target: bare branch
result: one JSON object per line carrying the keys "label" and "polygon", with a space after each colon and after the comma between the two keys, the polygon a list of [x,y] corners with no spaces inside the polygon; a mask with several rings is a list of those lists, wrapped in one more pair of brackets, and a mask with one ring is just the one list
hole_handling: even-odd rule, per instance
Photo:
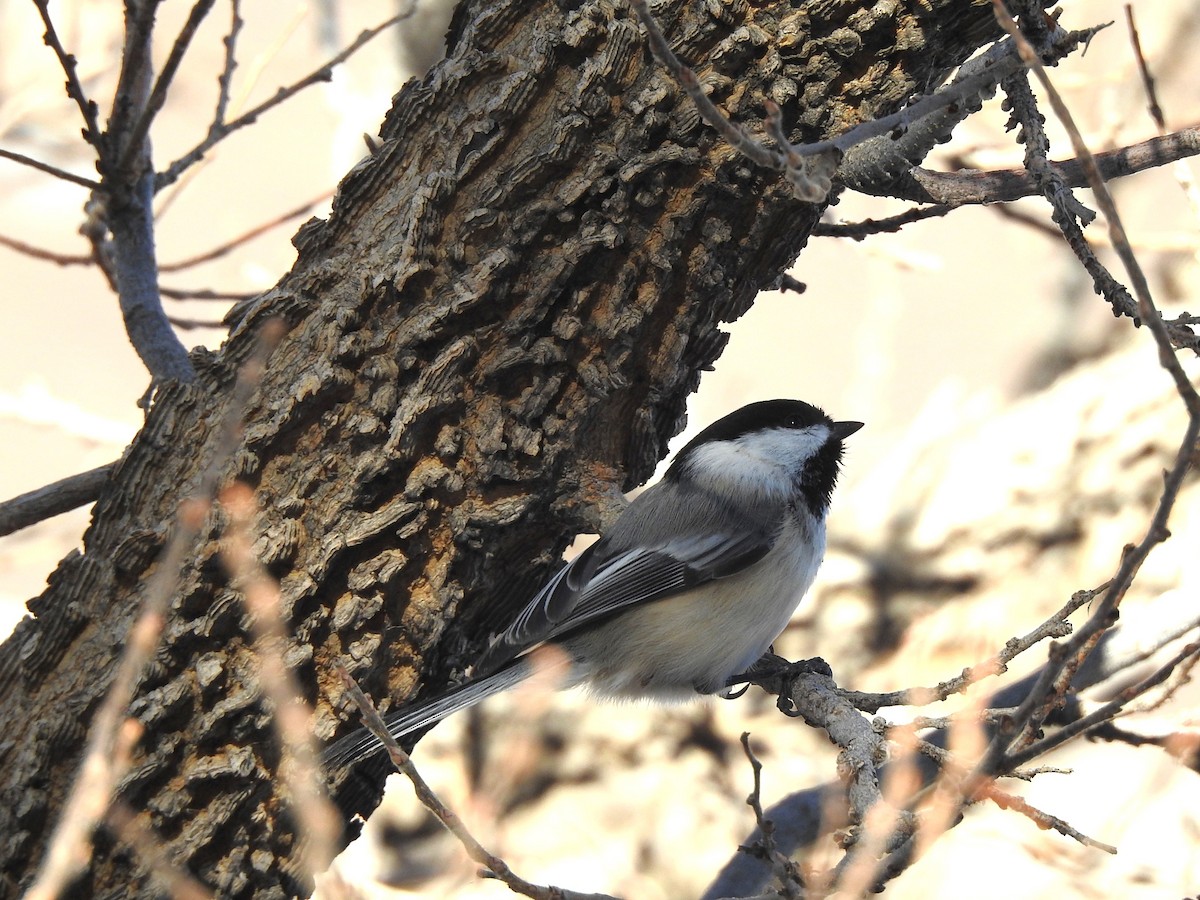
{"label": "bare branch", "polygon": [[104,145],[101,149],[101,173],[108,179],[116,173],[116,161],[124,155],[133,124],[151,89],[152,67],[151,49],[153,25],[157,4],[148,0],[125,0],[125,37],[117,86],[107,129],[103,136]]}
{"label": "bare branch", "polygon": [[191,382],[196,378],[187,351],[172,330],[162,307],[155,260],[154,231],[152,204],[153,174],[148,171],[139,178],[139,184],[132,194],[136,201],[111,211],[110,222],[113,238],[113,256],[119,302],[128,336],[139,356],[155,378]]}
{"label": "bare branch", "polygon": [[1150,72],[1141,46],[1140,37],[1134,18],[1133,10],[1130,4],[1126,3],[1124,7],[1128,29],[1143,86],[1148,102],[1148,110],[1152,119],[1161,132],[1166,132],[1165,117],[1157,96],[1154,78]]}
{"label": "bare branch", "polygon": [[218,100],[210,129],[224,125],[231,93],[232,77],[237,64],[236,55],[237,41],[244,23],[240,13],[240,0],[230,0],[231,12],[231,21],[230,30],[223,39],[225,50],[225,57],[222,71],[218,79]]}
{"label": "bare branch", "polygon": [[[309,212],[318,204],[332,196],[332,191],[327,191],[303,204],[249,230],[234,238],[200,254],[170,263],[159,265],[159,273],[180,271],[192,267],[223,257],[243,244],[268,231]],[[199,299],[197,298],[179,298],[183,299]]]}
{"label": "bare branch", "polygon": [[903,226],[931,218],[942,217],[949,213],[954,207],[942,204],[927,207],[911,209],[903,213],[877,220],[869,219],[853,223],[817,223],[812,232],[813,236],[844,238],[860,241],[873,234],[898,232]]}
{"label": "bare branch", "polygon": [[985,787],[981,793],[982,797],[990,800],[1002,809],[1011,809],[1027,817],[1042,829],[1052,829],[1077,841],[1082,845],[1098,849],[1113,855],[1117,854],[1117,848],[1089,837],[1076,829],[1060,818],[1038,809],[1030,804],[1022,798],[1000,789],[993,784]]}
{"label": "bare branch", "polygon": [[[1140,37],[1134,19],[1132,7],[1127,2],[1125,6],[1126,18],[1133,51],[1141,76],[1148,103],[1148,110],[1159,134],[1164,136],[1168,131],[1165,116],[1156,91],[1155,81],[1141,47]],[[1175,162],[1172,169],[1176,179],[1180,185],[1189,204],[1194,218],[1200,219],[1200,190],[1190,167],[1180,162]]]}
{"label": "bare branch", "polygon": [[287,626],[282,614],[279,583],[269,575],[255,555],[250,532],[260,511],[252,487],[237,481],[222,490],[218,500],[230,518],[221,546],[221,557],[244,601],[254,635],[258,678],[273,713],[272,718],[283,753],[277,771],[286,786],[290,806],[307,847],[302,860],[310,878],[327,869],[336,854],[336,843],[342,832],[342,820],[323,788],[319,751],[312,730],[313,710],[299,698],[304,694],[285,658],[288,647]]}
{"label": "bare branch", "polygon": [[[833,138],[802,145],[791,144],[785,134],[778,106],[771,99],[763,102],[766,110],[765,129],[782,151],[773,151],[748,134],[743,127],[730,121],[705,93],[695,73],[675,56],[645,0],[630,0],[646,32],[653,54],[694,101],[702,118],[715,129],[737,150],[759,165],[784,173],[797,197],[808,202],[823,202],[830,188],[830,181],[843,156],[853,150],[867,160],[872,154],[862,151],[871,142],[887,139],[889,156],[906,153],[923,156],[941,135],[964,117],[963,106],[977,105],[981,97],[990,96],[999,82],[1024,68],[1025,63],[1010,42],[998,45],[969,63],[949,85],[933,93],[922,96],[894,114],[867,121]],[[1096,29],[1074,32],[1057,31],[1046,53],[1052,58],[1061,58],[1092,37]],[[911,149],[902,144],[904,132],[915,129]],[[856,188],[863,177],[850,177]],[[907,172],[910,162],[904,159],[903,166]]]}
{"label": "bare branch", "polygon": [[197,29],[214,4],[216,0],[196,0],[172,47],[171,51],[145,103],[140,105],[137,120],[123,138],[124,148],[114,166],[115,172],[126,172],[134,162],[135,154],[139,153],[154,120],[164,104],[172,81]]}
{"label": "bare branch", "polygon": [[106,696],[92,719],[88,741],[79,774],[62,809],[34,885],[26,895],[31,900],[53,900],[63,894],[66,887],[89,860],[91,835],[103,818],[117,784],[128,766],[128,752],[121,753],[121,727],[140,675],[152,657],[166,621],[169,604],[176,589],[181,566],[211,508],[221,470],[236,446],[243,414],[265,360],[283,333],[281,329],[263,328],[257,359],[251,360],[239,374],[218,443],[202,475],[197,494],[180,502],[173,533],[146,585],[144,604],[129,631],[125,646]]}
{"label": "bare branch", "polygon": [[[929,203],[943,203],[953,206],[1012,201],[1037,194],[1040,190],[1036,181],[1025,168],[980,172],[942,172],[916,167],[911,170],[911,180],[882,189],[876,195]],[[1127,176],[1200,154],[1200,126],[1194,125],[1173,133],[1095,155],[1096,163],[1106,181]],[[1077,159],[1050,162],[1051,169],[1070,187],[1083,187],[1089,184],[1083,164]]]}
{"label": "bare branch", "polygon": [[62,180],[87,188],[94,190],[99,188],[99,182],[75,174],[19,153],[0,148],[0,156],[30,167],[51,175]]}
{"label": "bare branch", "polygon": [[1043,128],[1043,119],[1026,75],[1009,78],[1003,84],[1015,119],[1020,123],[1022,140],[1025,146],[1025,164],[1039,191],[1053,208],[1052,220],[1092,280],[1094,288],[1112,307],[1114,315],[1123,315],[1137,320],[1137,306],[1125,286],[1118,281],[1096,255],[1089,244],[1083,230],[1095,217],[1095,213],[1084,206],[1048,161],[1049,140]]}
{"label": "bare branch", "polygon": [[[838,172],[839,180],[853,190],[869,194],[890,194],[892,186],[902,189],[909,185],[914,165],[924,160],[936,145],[949,139],[957,125],[982,108],[983,102],[993,96],[1000,80],[1021,68],[1020,58],[1009,39],[991,47],[984,53],[964,63],[948,86],[948,90],[957,90],[964,81],[986,72],[991,76],[982,87],[952,104],[934,110],[905,126],[863,142],[847,151]],[[1073,47],[1065,44],[1061,54],[1066,55]]]}
{"label": "bare branch", "polygon": [[334,666],[344,685],[347,694],[359,709],[365,726],[384,744],[396,769],[408,778],[418,799],[461,844],[471,859],[487,868],[486,874],[501,881],[515,893],[538,900],[616,900],[606,894],[583,894],[562,888],[536,885],[517,876],[502,859],[494,855],[477,841],[454,811],[444,804],[424,780],[406,753],[391,734],[369,698],[365,695],[343,663],[339,659]]}
{"label": "bare branch", "polygon": [[753,787],[745,803],[752,808],[760,837],[755,844],[740,849],[758,854],[769,863],[779,883],[782,896],[788,898],[802,897],[803,880],[795,863],[777,849],[774,839],[774,826],[764,815],[761,803],[761,780],[762,764],[750,747],[750,733],[742,733],[741,744],[752,769]]}
{"label": "bare branch", "polygon": [[858,709],[868,712],[875,712],[886,706],[914,705],[919,706],[946,699],[985,678],[1006,672],[1009,663],[1019,655],[1044,640],[1069,635],[1072,630],[1068,617],[1083,606],[1092,602],[1108,588],[1108,583],[1093,589],[1077,591],[1060,610],[1023,636],[1011,638],[994,657],[966,669],[959,675],[930,688],[913,688],[889,693],[866,693],[842,690],[842,695]]}
{"label": "bare branch", "polygon": [[[993,0],[997,17],[1017,42],[1019,50],[1042,82],[1089,176],[1089,183],[1108,224],[1112,241],[1134,284],[1141,319],[1147,323],[1156,341],[1160,363],[1171,375],[1189,414],[1189,421],[1174,463],[1164,478],[1164,488],[1145,535],[1136,547],[1128,547],[1107,591],[1090,618],[1056,655],[1060,665],[1048,669],[1015,717],[1017,726],[1032,735],[1048,709],[1046,705],[1052,695],[1063,690],[1063,677],[1083,662],[1099,637],[1114,622],[1116,610],[1153,547],[1166,539],[1168,519],[1184,480],[1191,467],[1197,440],[1200,435],[1200,397],[1190,383],[1173,351],[1167,328],[1154,306],[1147,283],[1130,246],[1111,196],[1073,120],[1042,67],[1036,53],[999,0]],[[998,742],[993,748],[991,764],[998,762],[1001,752]],[[1027,748],[1015,764],[1025,757],[1031,748]]]}
{"label": "bare branch", "polygon": [[[1132,249],[1116,207],[1104,178],[1065,104],[1050,80],[1036,53],[1005,9],[1001,0],[992,0],[1001,25],[1012,34],[1022,55],[1045,89],[1050,102],[1071,140],[1074,151],[1082,164],[1097,203],[1107,222],[1112,244],[1129,276],[1136,295],[1141,319],[1150,329],[1158,345],[1160,363],[1171,376],[1191,418],[1189,432],[1195,428],[1200,417],[1200,395],[1191,384],[1173,351],[1170,338],[1162,319],[1155,307],[1148,283]],[[1164,519],[1160,525],[1164,534],[1166,524]],[[1196,436],[1192,434],[1192,445]]]}
{"label": "bare branch", "polygon": [[[1128,621],[1102,635],[1096,652],[1078,670],[1070,690],[1078,692],[1114,679],[1125,679],[1133,668],[1161,651],[1179,643],[1200,629],[1200,619],[1194,610],[1183,608],[1166,596],[1136,620]],[[810,847],[823,835],[825,797],[843,790],[840,781],[795,792],[766,810],[765,817],[774,823],[776,843],[781,852],[791,857],[803,848]],[[703,896],[707,900],[763,891],[774,873],[762,860],[740,852],[731,859]],[[988,710],[967,711],[967,719],[980,722],[991,735],[1007,725],[1021,701],[1029,696],[1044,673],[1056,667],[1052,661],[1036,672],[1004,687],[988,699]],[[881,878],[892,877],[906,866],[915,850],[912,842],[906,842],[890,855],[885,867],[879,870]],[[937,725],[941,734],[926,737],[917,747],[927,756],[925,744],[932,746],[946,738],[950,728],[962,730],[963,716],[957,715]],[[1020,758],[1009,759],[1001,774],[1019,777],[1028,773]],[[799,678],[789,687],[789,697],[798,698],[808,686]],[[932,783],[940,770],[931,765],[920,770],[925,783]],[[909,723],[908,728],[924,727],[935,720],[925,720]],[[757,830],[741,842],[747,845],[760,839]],[[1174,651],[1174,658],[1186,656],[1186,652]],[[953,823],[954,809],[945,813]],[[990,779],[981,779],[979,785],[990,783]]]}
{"label": "bare branch", "polygon": [[[161,292],[162,296],[177,300],[196,300],[237,301],[246,300],[258,296],[258,292],[228,292],[211,289],[181,289],[162,287]],[[173,323],[176,317],[168,317]]]}
{"label": "bare branch", "polygon": [[0,504],[0,536],[4,536],[95,501],[117,465],[113,462],[66,478],[18,496]]}
{"label": "bare branch", "polygon": [[49,0],[34,0],[45,27],[43,38],[45,44],[53,49],[67,79],[66,85],[68,97],[75,101],[81,112],[85,125],[83,136],[86,142],[97,148],[100,148],[101,134],[98,118],[98,106],[88,98],[78,77],[76,58],[65,50],[58,36],[49,12]]}
{"label": "bare branch", "polygon": [[206,137],[190,151],[171,163],[166,169],[157,175],[154,188],[156,192],[175,182],[181,174],[201,159],[207,151],[232,133],[255,122],[258,117],[308,87],[331,79],[333,68],[343,62],[377,35],[410,16],[415,8],[415,0],[409,0],[408,8],[377,26],[363,31],[351,44],[320,67],[290,86],[279,88],[272,97],[230,122],[213,122]]}
{"label": "bare branch", "polygon": [[788,716],[802,717],[807,724],[823,729],[835,745],[841,748],[837,763],[847,785],[851,822],[862,823],[867,813],[882,797],[876,768],[886,758],[886,741],[834,683],[826,667],[824,672],[818,671],[809,662],[794,664],[768,653],[746,673],[746,682],[759,686],[778,697],[777,707]]}
{"label": "bare branch", "polygon": [[[103,217],[112,235],[111,262],[120,307],[129,341],[154,378],[192,382],[196,376],[186,349],[172,330],[162,307],[156,259],[153,202],[154,172],[147,132],[136,133],[137,123],[144,123],[147,130],[152,116],[147,114],[152,74],[150,52],[154,14],[157,4],[148,0],[131,1],[126,8],[126,35],[113,110],[101,155],[101,167],[107,199]],[[99,257],[103,243],[103,231],[88,231]]]}
{"label": "bare branch", "polygon": [[1195,660],[1200,653],[1200,640],[1188,643],[1150,675],[1120,692],[1115,699],[1080,717],[1054,733],[1029,744],[1025,749],[1008,757],[1008,764],[1020,766],[1058,746],[1089,732],[1094,728],[1110,721],[1123,711],[1128,704],[1153,688],[1165,682],[1180,665]]}
{"label": "bare branch", "polygon": [[6,246],[15,251],[34,258],[55,263],[60,266],[91,265],[96,262],[95,256],[91,254],[63,254],[37,247],[11,237],[0,235],[0,245]]}

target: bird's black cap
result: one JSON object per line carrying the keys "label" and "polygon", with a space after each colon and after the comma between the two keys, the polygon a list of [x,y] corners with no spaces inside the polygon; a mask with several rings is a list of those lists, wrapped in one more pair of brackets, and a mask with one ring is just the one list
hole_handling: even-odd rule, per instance
{"label": "bird's black cap", "polygon": [[697,435],[679,452],[678,457],[685,457],[693,449],[708,442],[734,440],[750,433],[775,427],[802,428],[823,423],[829,427],[833,435],[840,440],[862,427],[862,423],[852,422],[834,422],[819,408],[803,401],[787,399],[776,399],[756,402],[742,407],[710,424]]}

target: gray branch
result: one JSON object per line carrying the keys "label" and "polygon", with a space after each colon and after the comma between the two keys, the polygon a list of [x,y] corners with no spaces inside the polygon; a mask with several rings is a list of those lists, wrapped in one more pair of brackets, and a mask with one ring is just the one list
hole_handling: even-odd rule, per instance
{"label": "gray branch", "polygon": [[[1157,661],[1173,653],[1200,628],[1200,619],[1193,608],[1183,609],[1168,596],[1142,612],[1136,620],[1127,622],[1105,634],[1094,652],[1072,681],[1072,690],[1076,692],[1094,688],[1103,694],[1110,690],[1112,684],[1139,680],[1158,666]],[[840,781],[806,789],[792,794],[765,811],[765,818],[773,824],[773,840],[778,851],[790,856],[813,844],[825,833],[821,827],[830,794],[844,793],[846,788]],[[703,895],[703,900],[758,894],[768,890],[773,876],[769,862],[739,851],[727,863]],[[987,704],[990,709],[1006,709],[1019,705],[1042,676],[1046,666],[998,691]],[[820,676],[805,676],[794,683],[793,698],[807,705],[808,701],[798,696],[806,687],[806,679]],[[938,769],[931,764],[918,767],[927,784],[937,775]],[[756,828],[740,843],[744,846],[754,845],[763,836]],[[925,738],[936,745],[944,740],[945,731],[941,730]]]}
{"label": "gray branch", "polygon": [[103,176],[103,191],[107,196],[106,219],[112,235],[112,254],[115,283],[126,330],[132,345],[155,380],[195,381],[195,373],[186,350],[171,327],[162,306],[155,249],[153,203],[155,177],[149,138],[143,128],[149,128],[152,70],[150,47],[155,4],[144,2],[131,5],[118,85],[111,118],[101,146],[101,169]]}
{"label": "gray branch", "polygon": [[71,476],[0,503],[0,537],[10,534],[50,518],[95,501],[116,465],[115,461],[89,471]]}
{"label": "gray branch", "polygon": [[[962,97],[954,103],[936,106],[929,114],[912,121],[901,131],[872,138],[847,150],[838,170],[838,179],[849,188],[862,193],[893,195],[893,190],[902,189],[915,165],[921,162],[938,143],[948,140],[955,127],[982,107],[983,102],[993,96],[1001,80],[1022,68],[1023,64],[1011,39],[1007,39],[962,65],[957,75],[943,91],[952,91]],[[964,84],[971,86],[967,93],[962,93]]]}
{"label": "gray branch", "polygon": [[[885,191],[880,187],[879,194],[919,202],[943,204],[953,206],[1012,201],[1040,193],[1040,187],[1025,168],[982,172],[976,171],[947,173],[914,167],[908,180]],[[1193,126],[1173,133],[1107,152],[1095,154],[1095,159],[1103,177],[1108,180],[1126,176],[1200,154],[1200,126]],[[1087,176],[1082,163],[1075,159],[1050,163],[1051,167],[1069,187],[1087,187]]]}
{"label": "gray branch", "polygon": [[140,177],[132,195],[134,202],[113,211],[110,217],[118,298],[126,330],[132,345],[154,378],[192,382],[196,377],[185,348],[173,331],[162,305],[158,282],[152,203],[154,175],[149,169]]}

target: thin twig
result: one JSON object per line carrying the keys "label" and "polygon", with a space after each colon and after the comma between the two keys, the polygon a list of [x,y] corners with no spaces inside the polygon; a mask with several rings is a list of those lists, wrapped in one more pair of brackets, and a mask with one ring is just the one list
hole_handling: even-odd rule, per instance
{"label": "thin twig", "polygon": [[988,784],[981,790],[980,797],[990,800],[1001,809],[1011,809],[1027,817],[1041,829],[1052,829],[1077,841],[1082,845],[1098,849],[1113,855],[1117,853],[1116,847],[1097,840],[1085,835],[1060,818],[1038,809],[1022,798],[1000,789],[993,784]]}
{"label": "thin twig", "polygon": [[536,885],[521,878],[512,871],[504,860],[494,855],[477,841],[454,811],[444,804],[424,780],[409,757],[389,732],[378,712],[341,661],[337,659],[334,663],[335,670],[343,682],[347,695],[355,703],[363,717],[364,724],[386,748],[395,767],[408,778],[418,799],[461,844],[470,858],[486,868],[488,875],[501,881],[513,892],[538,900],[616,900],[606,894],[583,894],[562,888]]}
{"label": "thin twig", "polygon": [[91,837],[110,804],[114,789],[128,766],[127,758],[122,766],[120,730],[140,675],[156,651],[171,600],[177,589],[182,566],[208,514],[227,460],[236,449],[244,412],[266,358],[279,338],[278,331],[264,328],[257,358],[242,368],[226,408],[209,461],[203,470],[196,494],[180,502],[172,535],[146,583],[142,607],[131,627],[109,689],[91,721],[89,735],[79,773],[62,808],[35,881],[26,896],[27,900],[53,900],[63,895],[67,887],[87,865],[91,855]]}
{"label": "thin twig", "polygon": [[239,301],[249,299],[258,295],[258,292],[230,292],[211,289],[181,289],[166,287],[161,287],[160,292],[163,297],[176,300],[203,300],[226,301]]}
{"label": "thin twig", "polygon": [[859,241],[876,234],[897,232],[906,225],[932,218],[943,217],[955,208],[944,204],[911,209],[903,213],[881,219],[867,219],[859,222],[847,223],[830,223],[820,222],[813,228],[812,235],[822,237],[848,238]]}
{"label": "thin twig", "polygon": [[94,254],[62,254],[32,245],[14,238],[0,235],[0,244],[29,257],[55,263],[60,266],[91,265],[96,262]]}
{"label": "thin twig", "polygon": [[232,78],[237,65],[236,54],[237,41],[244,23],[240,13],[240,0],[230,0],[231,14],[231,23],[229,31],[222,40],[226,51],[222,71],[218,79],[219,93],[210,131],[215,127],[224,126],[231,93]]}
{"label": "thin twig", "polygon": [[260,511],[253,489],[240,481],[221,490],[219,502],[230,518],[221,543],[221,557],[243,598],[253,630],[258,679],[272,710],[272,719],[283,755],[276,770],[285,786],[289,804],[305,846],[299,863],[310,878],[327,869],[336,854],[336,845],[342,831],[341,817],[323,789],[318,749],[312,731],[313,710],[301,700],[302,689],[285,660],[289,639],[283,614],[279,583],[267,573],[253,551],[251,530]]}
{"label": "thin twig", "polygon": [[100,185],[97,181],[72,173],[60,168],[40,161],[26,155],[0,148],[0,156],[43,172],[65,181],[93,190],[99,189]]}
{"label": "thin twig", "polygon": [[740,739],[745,754],[752,768],[752,790],[746,801],[753,811],[759,835],[758,840],[752,845],[739,848],[749,852],[759,853],[768,862],[780,885],[780,896],[787,898],[803,897],[803,878],[794,862],[778,850],[774,838],[774,825],[764,814],[761,802],[761,780],[762,764],[751,748],[749,732],[743,732]]}
{"label": "thin twig", "polygon": [[994,657],[965,669],[957,676],[942,682],[931,688],[915,688],[883,693],[868,693],[842,690],[841,695],[857,708],[873,714],[883,707],[907,705],[921,706],[933,702],[944,700],[985,678],[1006,672],[1009,663],[1019,655],[1038,643],[1050,638],[1063,637],[1071,633],[1073,627],[1067,620],[1070,615],[1102,594],[1109,586],[1107,582],[1093,589],[1077,591],[1062,608],[1023,636],[1011,638]]}
{"label": "thin twig", "polygon": [[196,0],[187,19],[181,29],[145,103],[140,105],[137,119],[123,140],[124,148],[114,166],[115,172],[128,172],[140,150],[154,120],[165,103],[170,86],[189,45],[201,23],[214,4],[216,0]]}
{"label": "thin twig", "polygon": [[1154,78],[1150,72],[1143,52],[1139,33],[1135,23],[1133,9],[1127,2],[1124,6],[1128,31],[1148,104],[1148,112],[1161,133],[1166,131],[1165,117],[1157,95]]}
{"label": "thin twig", "polygon": [[172,263],[159,264],[159,273],[180,271],[192,267],[223,257],[242,245],[260,235],[308,212],[332,195],[332,191],[325,191],[320,195],[305,203],[247,231],[242,234],[207,251]]}
{"label": "thin twig", "polygon": [[305,77],[289,86],[279,88],[273,96],[230,122],[218,124],[214,122],[205,138],[188,152],[173,162],[155,178],[155,192],[175,182],[183,172],[201,159],[208,150],[235,131],[252,124],[263,114],[308,87],[331,80],[333,68],[343,62],[377,35],[410,16],[416,4],[411,2],[409,9],[388,19],[379,25],[361,32],[356,39],[341,52]]}
{"label": "thin twig", "polygon": [[168,315],[168,319],[174,327],[187,331],[201,329],[216,329],[227,330],[228,327],[223,320],[206,320],[183,318]]}
{"label": "thin twig", "polygon": [[[1147,99],[1148,111],[1160,135],[1165,135],[1168,131],[1165,114],[1159,100],[1154,79],[1142,49],[1139,33],[1134,18],[1132,6],[1126,2],[1125,7],[1126,18],[1132,46]],[[1182,162],[1176,161],[1171,168],[1191,209],[1193,218],[1200,220],[1200,193],[1192,170]]]}
{"label": "thin twig", "polygon": [[1106,723],[1121,713],[1130,702],[1166,681],[1178,666],[1195,658],[1200,652],[1200,641],[1193,641],[1182,648],[1167,661],[1147,677],[1121,691],[1116,698],[1048,735],[1031,744],[1019,753],[1009,755],[1006,761],[1008,765],[1018,767],[1069,741],[1087,733],[1096,726]]}
{"label": "thin twig", "polygon": [[53,49],[67,80],[66,84],[68,97],[74,101],[80,109],[85,125],[83,134],[85,141],[99,149],[101,137],[97,105],[87,97],[78,76],[76,58],[65,50],[58,36],[49,12],[49,0],[34,0],[45,29],[43,37],[44,43]]}

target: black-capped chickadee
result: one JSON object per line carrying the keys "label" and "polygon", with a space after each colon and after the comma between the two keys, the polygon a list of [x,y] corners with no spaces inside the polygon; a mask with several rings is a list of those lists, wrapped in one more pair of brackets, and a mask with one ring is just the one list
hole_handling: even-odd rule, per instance
{"label": "black-capped chickadee", "polygon": [[[538,667],[529,652],[545,644],[557,646],[565,685],[587,683],[601,695],[680,700],[700,694],[723,694],[773,643],[812,584],[826,547],[826,516],[842,458],[843,440],[863,426],[857,421],[834,422],[819,409],[801,401],[779,399],[752,403],[709,425],[678,453],[662,480],[638,496],[598,541],[559,570],[491,644],[474,667],[470,680],[439,698],[407,707],[384,717],[390,731],[397,739],[521,682]],[[337,770],[376,753],[382,744],[364,728],[329,747],[324,757],[326,765]]]}

